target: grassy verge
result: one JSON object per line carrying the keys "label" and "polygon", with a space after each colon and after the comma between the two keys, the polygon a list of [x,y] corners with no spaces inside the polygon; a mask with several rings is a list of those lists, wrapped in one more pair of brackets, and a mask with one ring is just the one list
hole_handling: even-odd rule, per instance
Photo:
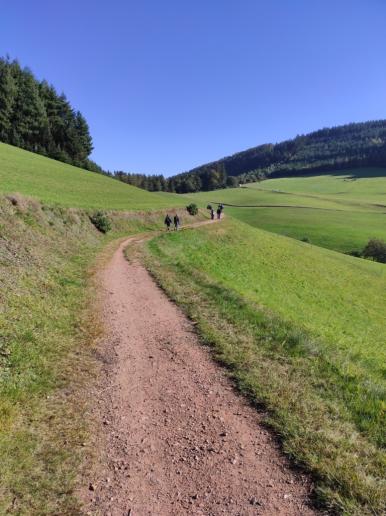
{"label": "grassy verge", "polygon": [[1,298],[0,327],[1,333],[0,420],[0,453],[2,460],[0,475],[0,513],[31,514],[75,513],[76,502],[71,495],[71,487],[79,458],[78,450],[84,438],[85,425],[73,413],[73,405],[67,402],[78,382],[74,382],[79,359],[83,362],[87,359],[82,344],[85,338],[81,325],[87,281],[87,264],[100,244],[100,238],[96,231],[91,231],[87,219],[74,212],[66,215],[58,210],[43,210],[38,203],[19,199],[16,207],[5,199],[1,199],[0,258]]}
{"label": "grassy verge", "polygon": [[121,236],[161,228],[163,213],[110,213],[113,227],[111,234],[104,236],[95,229],[85,211],[50,207],[14,195],[10,199],[0,198],[0,455],[0,514],[40,515],[57,514],[78,514],[81,509],[74,493],[76,477],[88,451],[89,429],[86,415],[88,403],[86,387],[98,371],[98,363],[93,352],[93,343],[101,327],[89,270],[96,258],[109,242]]}
{"label": "grassy verge", "polygon": [[221,224],[157,238],[148,243],[146,260],[149,268],[171,297],[195,320],[202,336],[213,348],[217,359],[227,365],[238,384],[255,402],[263,403],[269,411],[269,422],[282,438],[284,451],[314,474],[318,498],[330,510],[350,515],[383,514],[385,497],[384,412],[385,405],[384,362],[384,305],[385,271],[380,264],[369,263],[256,230],[229,220]]}

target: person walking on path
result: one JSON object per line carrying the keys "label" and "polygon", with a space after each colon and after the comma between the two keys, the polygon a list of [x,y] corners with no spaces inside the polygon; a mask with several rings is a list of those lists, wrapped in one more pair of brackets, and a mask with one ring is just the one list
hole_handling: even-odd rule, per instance
{"label": "person walking on path", "polygon": [[167,231],[171,230],[170,229],[170,228],[172,221],[168,213],[165,218],[164,223],[166,226],[167,227]]}
{"label": "person walking on path", "polygon": [[176,231],[177,231],[180,225],[180,220],[178,214],[175,214],[174,217],[174,226]]}
{"label": "person walking on path", "polygon": [[211,220],[214,220],[215,216],[213,208],[210,209]]}
{"label": "person walking on path", "polygon": [[219,206],[217,209],[217,219],[220,220],[221,216],[221,209]]}

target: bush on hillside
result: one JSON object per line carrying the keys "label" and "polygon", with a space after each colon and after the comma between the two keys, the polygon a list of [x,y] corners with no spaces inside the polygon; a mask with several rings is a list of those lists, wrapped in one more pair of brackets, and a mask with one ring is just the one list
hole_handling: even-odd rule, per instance
{"label": "bush on hillside", "polygon": [[382,263],[386,263],[386,242],[379,239],[370,239],[363,251],[363,257],[370,258],[374,260]]}
{"label": "bush on hillside", "polygon": [[360,251],[356,250],[352,250],[352,251],[345,253],[347,254],[354,257],[361,258],[362,258],[362,253]]}
{"label": "bush on hillside", "polygon": [[96,211],[91,217],[90,215],[90,220],[95,227],[102,233],[106,233],[111,230],[111,221],[106,214],[102,211]]}
{"label": "bush on hillside", "polygon": [[303,237],[301,240],[301,241],[306,243],[310,243],[310,239],[307,237]]}
{"label": "bush on hillside", "polygon": [[226,186],[232,188],[238,187],[239,185],[239,178],[234,176],[228,176],[226,180]]}
{"label": "bush on hillside", "polygon": [[194,203],[190,203],[186,208],[189,214],[193,216],[197,215],[198,211],[198,208],[196,204]]}

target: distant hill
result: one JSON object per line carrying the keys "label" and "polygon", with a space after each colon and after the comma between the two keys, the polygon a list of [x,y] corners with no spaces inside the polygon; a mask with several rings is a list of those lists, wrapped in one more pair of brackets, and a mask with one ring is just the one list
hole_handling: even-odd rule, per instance
{"label": "distant hill", "polygon": [[261,145],[195,168],[189,171],[172,177],[167,180],[168,190],[183,193],[212,190],[229,186],[235,186],[241,183],[252,182],[266,178],[282,177],[326,171],[337,170],[367,166],[386,166],[386,120],[380,120],[361,123],[353,123],[337,127],[323,129],[275,144],[270,143]]}

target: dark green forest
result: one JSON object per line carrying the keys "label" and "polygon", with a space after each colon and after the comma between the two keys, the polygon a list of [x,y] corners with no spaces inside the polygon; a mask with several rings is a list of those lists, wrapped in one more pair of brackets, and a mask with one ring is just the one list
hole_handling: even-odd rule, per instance
{"label": "dark green forest", "polygon": [[74,110],[64,94],[58,94],[53,86],[46,81],[38,81],[28,68],[22,68],[16,60],[12,61],[8,58],[0,58],[0,141],[68,163],[101,173],[102,169],[88,158],[93,148],[89,127],[85,119],[79,111]]}

